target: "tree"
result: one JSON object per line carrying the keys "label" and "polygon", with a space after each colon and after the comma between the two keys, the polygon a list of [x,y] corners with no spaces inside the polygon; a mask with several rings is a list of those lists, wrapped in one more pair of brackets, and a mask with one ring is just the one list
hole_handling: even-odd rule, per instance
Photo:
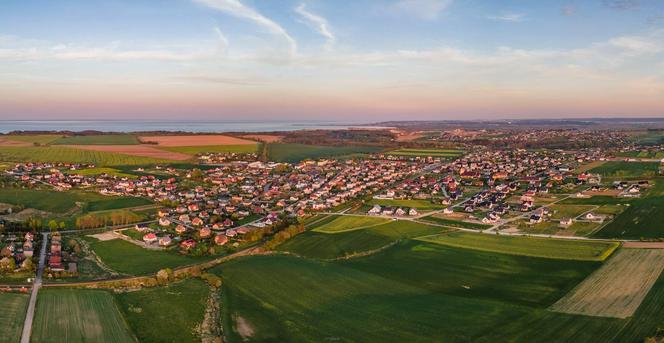
{"label": "tree", "polygon": [[165,285],[169,283],[169,282],[173,280],[173,273],[172,269],[168,268],[166,268],[158,271],[156,275],[157,282],[161,285]]}
{"label": "tree", "polygon": [[66,225],[64,221],[61,221],[59,224],[59,229],[62,230],[66,228]]}
{"label": "tree", "polygon": [[58,227],[59,227],[58,223],[54,220],[50,220],[48,223],[48,227],[51,232],[57,231]]}

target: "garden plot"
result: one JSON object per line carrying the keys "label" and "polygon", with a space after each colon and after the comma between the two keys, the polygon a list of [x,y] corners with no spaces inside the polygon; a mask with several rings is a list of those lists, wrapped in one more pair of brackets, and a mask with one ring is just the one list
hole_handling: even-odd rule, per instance
{"label": "garden plot", "polygon": [[551,306],[551,310],[565,313],[604,317],[627,318],[632,316],[648,293],[664,268],[664,249],[624,249],[587,278],[560,300]]}

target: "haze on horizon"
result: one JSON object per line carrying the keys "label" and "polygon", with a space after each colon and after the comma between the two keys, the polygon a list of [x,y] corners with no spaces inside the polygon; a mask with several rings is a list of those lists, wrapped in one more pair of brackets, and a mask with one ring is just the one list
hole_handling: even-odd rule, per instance
{"label": "haze on horizon", "polygon": [[89,119],[308,120],[464,119],[664,116],[664,2],[656,0],[471,1],[455,0],[118,0],[7,0],[0,3],[0,119]]}

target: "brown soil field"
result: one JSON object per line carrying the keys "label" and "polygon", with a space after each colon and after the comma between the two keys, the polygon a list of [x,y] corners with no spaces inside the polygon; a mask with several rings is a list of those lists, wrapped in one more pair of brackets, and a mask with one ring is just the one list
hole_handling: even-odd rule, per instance
{"label": "brown soil field", "polygon": [[283,138],[282,136],[272,135],[266,135],[257,134],[253,135],[246,135],[240,136],[248,139],[252,139],[268,143],[278,142],[282,140]]}
{"label": "brown soil field", "polygon": [[633,315],[661,273],[664,266],[664,250],[658,249],[627,249],[623,248],[619,253],[583,281],[551,307],[551,311],[602,317],[627,318]]}
{"label": "brown soil field", "polygon": [[63,146],[77,149],[97,151],[117,153],[127,155],[147,157],[158,159],[173,160],[182,161],[191,159],[192,156],[186,154],[161,150],[149,145],[84,145],[86,146],[78,145],[63,145]]}
{"label": "brown soil field", "polygon": [[397,135],[396,140],[396,141],[401,142],[406,142],[415,140],[419,138],[424,137],[424,132],[417,131],[415,132],[411,132],[396,130],[391,130],[391,132]]}
{"label": "brown soil field", "polygon": [[623,247],[628,248],[633,248],[652,249],[664,249],[664,242],[624,242]]}
{"label": "brown soil field", "polygon": [[0,146],[7,147],[19,147],[32,146],[33,144],[26,142],[10,140],[4,138],[0,138]]}
{"label": "brown soil field", "polygon": [[580,166],[574,170],[574,174],[575,173],[579,174],[587,171],[600,166],[606,163],[606,161],[594,161]]}
{"label": "brown soil field", "polygon": [[256,144],[256,142],[252,141],[224,135],[192,135],[188,136],[143,136],[139,137],[140,142],[148,143],[146,142],[155,143],[160,146],[167,147],[194,146],[230,145],[243,145]]}
{"label": "brown soil field", "polygon": [[586,194],[592,196],[610,196],[617,197],[621,192],[620,190],[614,189],[605,189],[607,190],[599,191],[584,191],[583,194]]}

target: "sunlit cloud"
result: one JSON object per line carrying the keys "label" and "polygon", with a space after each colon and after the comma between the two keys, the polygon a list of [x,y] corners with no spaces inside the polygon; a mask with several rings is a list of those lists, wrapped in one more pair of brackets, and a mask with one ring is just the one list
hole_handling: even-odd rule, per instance
{"label": "sunlit cloud", "polygon": [[326,38],[326,42],[325,46],[327,50],[330,50],[334,44],[336,40],[335,36],[332,32],[328,23],[327,19],[319,15],[315,14],[311,12],[306,9],[306,5],[303,3],[295,8],[296,13],[297,13],[304,19],[307,24],[311,26],[322,36]]}

